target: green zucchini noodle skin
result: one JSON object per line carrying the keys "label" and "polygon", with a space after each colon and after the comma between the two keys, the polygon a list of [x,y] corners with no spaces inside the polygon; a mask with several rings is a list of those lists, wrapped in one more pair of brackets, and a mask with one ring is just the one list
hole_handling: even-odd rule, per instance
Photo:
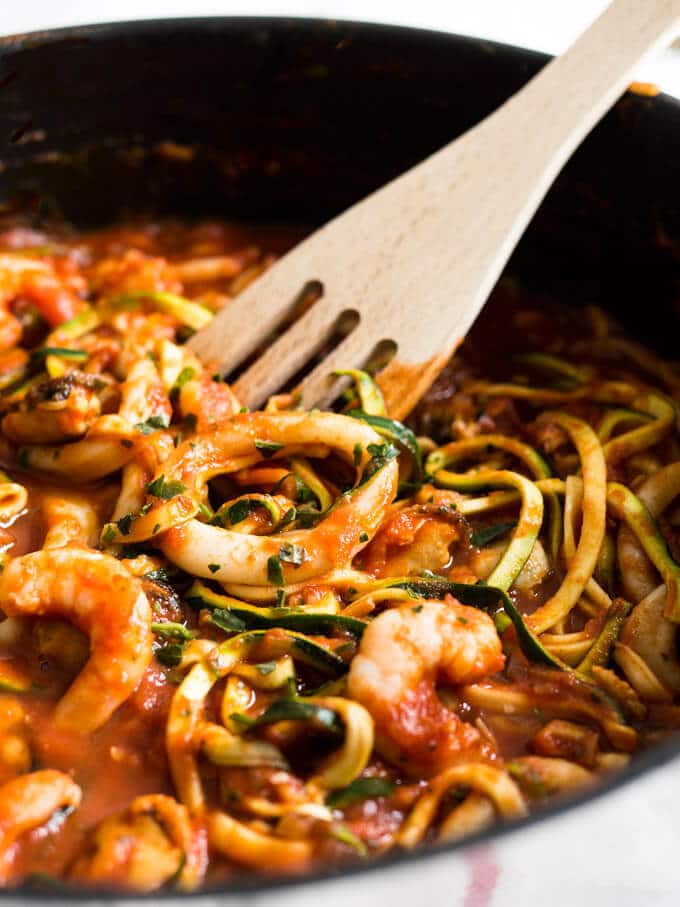
{"label": "green zucchini noodle skin", "polygon": [[[47,872],[62,885],[139,895],[160,892],[198,893],[244,874],[297,876],[465,839],[596,786],[680,725],[680,436],[680,367],[623,335],[611,316],[595,306],[566,308],[518,287],[500,289],[425,397],[404,422],[393,419],[395,360],[386,368],[379,349],[359,368],[341,368],[328,378],[338,395],[331,411],[303,410],[293,382],[252,413],[242,406],[226,375],[197,358],[188,339],[271,265],[270,248],[286,249],[301,236],[222,224],[140,221],[86,233],[13,222],[0,216],[0,824],[0,889]],[[311,289],[295,303],[294,319],[314,303]],[[166,142],[165,152],[180,161],[193,151]]]}
{"label": "green zucchini noodle skin", "polygon": [[522,503],[518,524],[511,540],[501,560],[487,579],[489,585],[507,591],[514,582],[530,556],[543,521],[543,497],[535,484],[521,475],[510,471],[480,470],[471,476],[455,474],[443,469],[437,471],[433,477],[436,484],[459,491],[468,490],[475,490],[481,487],[511,487],[519,491]]}
{"label": "green zucchini noodle skin", "polygon": [[677,409],[673,401],[658,394],[648,394],[632,400],[632,407],[653,418],[650,423],[634,429],[606,442],[603,447],[605,457],[609,463],[615,463],[647,448],[659,442],[669,435],[677,423]]}
{"label": "green zucchini noodle skin", "polygon": [[[664,512],[672,501],[680,492],[680,463],[673,463],[657,471],[644,482],[637,491],[637,498],[641,506],[633,504],[633,508],[638,515],[637,525],[642,529],[643,525],[639,519],[641,514],[645,530],[644,536],[648,541],[648,545],[654,538],[653,549],[656,559],[653,563],[657,568],[660,562],[659,555],[668,568],[675,570],[674,566],[666,560],[665,541],[657,539],[658,529],[654,523]],[[637,601],[643,600],[656,586],[655,574],[641,539],[632,526],[624,520],[619,527],[617,539],[618,558],[622,568],[622,583],[626,595]],[[619,496],[626,497],[625,492],[619,492]]]}
{"label": "green zucchini noodle skin", "polygon": [[487,453],[493,449],[499,449],[510,453],[522,461],[532,474],[532,478],[539,479],[548,478],[552,474],[549,466],[536,450],[516,439],[501,435],[483,434],[468,439],[452,442],[430,454],[427,461],[426,468],[430,475],[435,475],[439,469],[447,469],[461,460],[474,455]]}
{"label": "green zucchini noodle skin", "polygon": [[580,458],[583,478],[583,522],[578,546],[563,582],[556,594],[533,614],[529,621],[534,630],[539,633],[546,630],[565,617],[576,604],[595,568],[604,537],[606,512],[606,466],[602,447],[597,436],[588,424],[564,413],[556,412],[545,416],[566,431],[576,448]]}
{"label": "green zucchini noodle skin", "polygon": [[647,556],[658,570],[665,583],[667,599],[665,616],[676,623],[680,622],[680,567],[671,557],[666,543],[657,526],[652,515],[644,503],[627,488],[617,483],[610,483],[607,488],[607,502],[614,515],[624,522],[635,536]]}

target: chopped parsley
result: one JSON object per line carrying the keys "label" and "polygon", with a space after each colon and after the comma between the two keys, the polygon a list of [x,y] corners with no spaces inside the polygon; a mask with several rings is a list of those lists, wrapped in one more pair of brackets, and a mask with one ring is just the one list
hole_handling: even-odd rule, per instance
{"label": "chopped parsley", "polygon": [[343,808],[358,802],[379,797],[391,796],[395,789],[395,784],[386,779],[375,777],[367,777],[365,778],[358,778],[344,788],[332,791],[326,798],[326,804],[333,808]]}
{"label": "chopped parsley", "polygon": [[[150,582],[157,583],[172,587],[173,583],[178,581],[182,575],[182,571],[175,567],[170,565],[157,568],[147,573],[143,574],[143,579]],[[136,557],[140,552],[134,552]]]}
{"label": "chopped parsley", "polygon": [[210,614],[210,623],[227,632],[239,632],[245,629],[246,625],[244,621],[226,609],[215,608]]}
{"label": "chopped parsley", "polygon": [[388,441],[381,444],[369,444],[366,449],[371,456],[364,469],[361,479],[362,484],[367,481],[399,455],[398,449]]}
{"label": "chopped parsley", "polygon": [[135,424],[134,428],[144,435],[148,435],[159,429],[166,429],[169,425],[169,418],[164,414],[152,416],[146,420]]}
{"label": "chopped parsley", "polygon": [[152,631],[157,635],[167,639],[173,639],[177,640],[188,641],[196,637],[196,633],[178,622],[171,622],[155,622],[151,624]]}
{"label": "chopped parsley", "polygon": [[164,500],[169,500],[186,491],[187,489],[183,483],[177,480],[167,480],[163,474],[146,485],[146,491],[151,495]]}
{"label": "chopped parsley", "polygon": [[181,662],[186,644],[186,642],[172,642],[155,649],[155,656],[160,663],[167,667],[177,667]]}
{"label": "chopped parsley", "polygon": [[208,569],[209,569],[211,573],[215,573],[219,571],[221,567],[221,565],[219,564],[212,563],[208,564]]}
{"label": "chopped parsley", "polygon": [[277,664],[276,660],[262,663],[256,665],[256,668],[259,673],[264,676],[268,675],[272,673],[276,670]]}
{"label": "chopped parsley", "polygon": [[365,543],[369,541],[369,537],[368,533],[364,532],[361,532],[359,538],[360,543]]}
{"label": "chopped parsley", "polygon": [[133,514],[129,513],[119,519],[116,524],[121,535],[126,536],[130,534],[131,528],[132,523],[135,518]]}
{"label": "chopped parsley", "polygon": [[492,541],[501,536],[516,526],[516,522],[503,522],[484,527],[474,531],[470,535],[470,542],[473,547],[483,547],[487,545]]}

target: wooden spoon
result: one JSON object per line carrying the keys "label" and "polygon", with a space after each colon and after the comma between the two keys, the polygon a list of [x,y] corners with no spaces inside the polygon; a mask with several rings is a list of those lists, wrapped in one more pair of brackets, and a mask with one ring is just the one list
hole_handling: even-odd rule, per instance
{"label": "wooden spoon", "polygon": [[[624,91],[640,61],[680,32],[680,0],[615,0],[566,53],[548,63],[537,76],[486,119],[435,154],[332,220],[288,253],[191,339],[190,345],[204,361],[224,372],[233,371],[258,350],[265,349],[234,384],[238,397],[251,408],[258,407],[324,349],[346,313],[354,313],[355,328],[320,360],[298,386],[302,407],[328,406],[339,393],[338,380],[329,378],[334,369],[360,368],[380,344],[396,344],[396,355],[380,375],[390,416],[403,419],[429,386],[475,320],[525,228],[562,166],[589,131]],[[316,284],[321,297],[272,343],[271,338],[286,321],[303,289]]]}

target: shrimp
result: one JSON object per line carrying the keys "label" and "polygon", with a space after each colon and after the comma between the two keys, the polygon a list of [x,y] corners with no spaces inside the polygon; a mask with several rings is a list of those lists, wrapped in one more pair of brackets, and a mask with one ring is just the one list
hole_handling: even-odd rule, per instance
{"label": "shrimp", "polygon": [[81,800],[81,789],[68,774],[54,770],[41,770],[15,778],[0,787],[0,883],[6,883],[11,869],[12,844],[24,833],[42,825],[57,811],[66,808],[77,808]]}
{"label": "shrimp", "polygon": [[22,328],[20,323],[10,310],[11,303],[22,297],[31,301],[49,324],[53,327],[74,317],[82,304],[75,294],[56,273],[53,266],[47,261],[38,259],[7,254],[0,254],[0,349],[7,349],[17,344],[21,338]]}
{"label": "shrimp", "polygon": [[0,579],[0,609],[8,616],[64,617],[90,637],[90,657],[81,672],[57,704],[53,720],[61,729],[89,733],[103,725],[111,715],[134,691],[150,662],[152,654],[151,609],[138,579],[134,577],[114,558],[103,553],[73,548],[57,548],[30,553],[9,562]]}
{"label": "shrimp", "polygon": [[165,258],[152,256],[136,249],[129,249],[121,256],[105,258],[97,262],[90,275],[92,284],[99,295],[107,297],[138,291],[182,293],[182,284],[177,278],[174,267]]}
{"label": "shrimp", "polygon": [[31,766],[32,756],[28,740],[27,716],[18,697],[3,695],[0,699],[0,785],[16,776],[29,771]]}
{"label": "shrimp", "polygon": [[438,699],[434,685],[440,673],[452,684],[466,684],[500,671],[504,664],[501,642],[491,618],[481,611],[465,606],[449,596],[445,603],[433,601],[404,605],[382,613],[368,625],[348,675],[348,694],[367,708],[374,718],[378,738],[386,755],[393,757],[400,756],[432,776],[471,753],[477,758],[491,755],[479,732],[461,720]]}
{"label": "shrimp", "polygon": [[45,549],[62,547],[70,544],[89,545],[93,546],[97,544],[100,526],[97,510],[90,498],[69,489],[58,495],[45,495],[42,502],[42,513],[47,531],[43,545]]}
{"label": "shrimp", "polygon": [[83,852],[76,859],[69,872],[70,878],[82,883],[152,892],[174,879],[179,890],[191,890],[201,882],[206,861],[204,833],[192,825],[186,808],[171,797],[161,794],[152,794],[136,798],[124,812],[107,817],[92,832]]}

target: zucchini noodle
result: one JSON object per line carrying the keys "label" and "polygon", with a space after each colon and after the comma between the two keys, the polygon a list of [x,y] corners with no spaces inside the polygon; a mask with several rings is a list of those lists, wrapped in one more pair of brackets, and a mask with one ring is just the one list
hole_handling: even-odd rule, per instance
{"label": "zucchini noodle", "polygon": [[399,842],[403,847],[410,849],[420,843],[433,819],[440,801],[451,787],[461,786],[485,795],[493,804],[499,815],[506,819],[516,818],[525,814],[526,808],[524,800],[515,782],[503,771],[487,765],[471,763],[463,766],[455,766],[447,770],[430,782],[428,791],[422,796],[404,824],[400,833]]}
{"label": "zucchini noodle", "polygon": [[670,433],[677,421],[677,410],[672,401],[657,394],[648,394],[632,400],[632,406],[645,414],[653,417],[653,421],[616,437],[602,445],[607,463],[616,463],[656,444]]}
{"label": "zucchini noodle", "polygon": [[506,591],[511,587],[530,556],[542,524],[543,516],[543,496],[533,483],[518,473],[503,470],[493,471],[480,470],[471,474],[455,474],[440,468],[433,477],[436,484],[459,491],[473,491],[490,486],[513,487],[519,491],[522,501],[522,505],[517,527],[509,544],[500,561],[487,578],[488,584]]}
{"label": "zucchini noodle", "polygon": [[666,543],[648,509],[638,497],[626,487],[617,483],[610,483],[607,487],[607,505],[614,515],[626,523],[651,561],[658,570],[665,582],[667,599],[665,613],[666,617],[676,623],[680,622],[680,566],[671,557]]}
{"label": "zucchini noodle", "polygon": [[606,467],[601,445],[593,430],[587,423],[563,413],[552,413],[547,417],[565,430],[574,444],[580,457],[583,477],[583,521],[579,541],[561,586],[555,595],[530,616],[529,622],[535,632],[542,632],[567,616],[578,600],[594,571],[604,539],[606,510]]}

